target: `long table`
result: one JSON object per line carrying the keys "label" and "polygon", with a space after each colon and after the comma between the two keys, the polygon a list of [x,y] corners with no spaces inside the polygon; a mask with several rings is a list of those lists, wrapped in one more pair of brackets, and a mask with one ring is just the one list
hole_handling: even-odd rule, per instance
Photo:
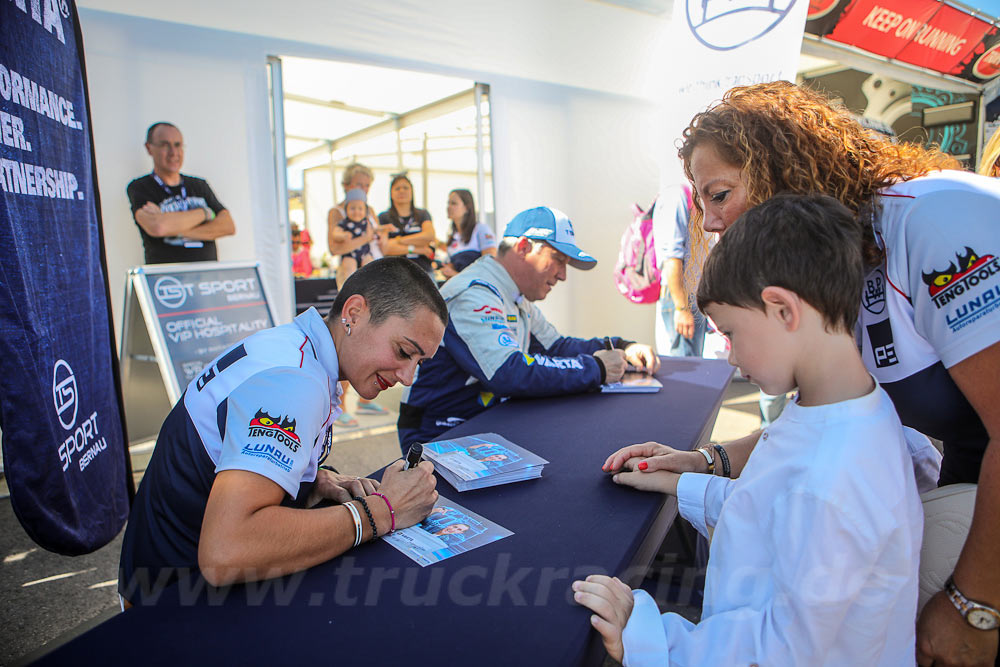
{"label": "long table", "polygon": [[438,492],[514,532],[512,536],[422,569],[382,540],[363,545],[340,557],[297,574],[254,584],[212,590],[201,582],[169,588],[155,606],[132,609],[113,618],[44,657],[39,664],[77,664],[80,660],[172,665],[183,663],[250,664],[313,664],[318,660],[338,664],[420,664],[535,665],[601,664],[603,648],[588,622],[589,612],[572,601],[570,582],[595,572],[615,574],[636,582],[648,565],[676,513],[675,499],[616,486],[599,468],[608,454],[626,444],[654,440],[687,450],[707,440],[733,370],[725,361],[663,358],[658,377],[665,387],[656,394],[592,394],[505,402],[448,431],[447,438],[494,431],[549,460],[541,479],[461,493],[439,478]]}

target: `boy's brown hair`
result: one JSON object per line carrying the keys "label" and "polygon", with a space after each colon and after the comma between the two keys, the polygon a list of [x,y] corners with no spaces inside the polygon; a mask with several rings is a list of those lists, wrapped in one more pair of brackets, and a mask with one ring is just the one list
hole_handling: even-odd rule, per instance
{"label": "boy's brown hair", "polygon": [[834,198],[826,195],[780,194],[747,211],[727,230],[708,256],[697,291],[697,304],[702,311],[712,303],[765,310],[761,292],[767,286],[783,287],[795,293],[821,314],[827,327],[847,333],[853,333],[862,294],[864,271],[861,228],[849,210]]}

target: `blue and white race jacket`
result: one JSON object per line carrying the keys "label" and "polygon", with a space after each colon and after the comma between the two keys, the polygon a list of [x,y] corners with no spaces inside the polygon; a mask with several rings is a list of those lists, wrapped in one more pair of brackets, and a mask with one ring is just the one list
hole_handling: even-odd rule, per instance
{"label": "blue and white race jacket", "polygon": [[[404,452],[413,442],[425,442],[487,408],[511,396],[534,397],[570,394],[598,389],[603,381],[603,367],[591,354],[604,346],[601,338],[584,339],[562,336],[545,318],[536,306],[521,295],[506,269],[491,256],[484,256],[446,283],[441,290],[449,311],[449,320],[442,343],[434,357],[420,367],[416,380],[404,394],[398,426],[399,439]],[[616,347],[624,347],[625,341],[615,338],[611,340]]]}
{"label": "blue and white race jacket", "polygon": [[302,507],[316,478],[318,466],[330,448],[330,427],[340,413],[339,363],[331,335],[322,317],[312,307],[289,324],[261,331],[241,341],[214,360],[187,388],[162,425],[156,446],[135,499],[123,541],[118,591],[133,604],[155,603],[155,593],[174,580],[197,570],[197,552],[204,513],[216,474],[227,469],[252,472],[272,480],[287,493],[284,504]]}
{"label": "blue and white race jacket", "polygon": [[875,225],[876,238],[887,253],[884,263],[867,274],[857,332],[864,363],[891,397],[904,424],[945,442],[940,484],[977,481],[980,465],[989,437],[982,421],[951,378],[947,369],[1000,341],[1000,180],[949,169],[894,185],[880,192],[880,210]]}

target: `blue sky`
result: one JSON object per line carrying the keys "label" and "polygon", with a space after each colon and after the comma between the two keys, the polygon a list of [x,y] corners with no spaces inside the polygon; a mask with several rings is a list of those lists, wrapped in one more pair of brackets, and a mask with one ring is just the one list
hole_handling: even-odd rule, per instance
{"label": "blue sky", "polygon": [[981,10],[995,17],[1000,17],[1000,0],[982,0],[974,1],[965,0],[964,4]]}

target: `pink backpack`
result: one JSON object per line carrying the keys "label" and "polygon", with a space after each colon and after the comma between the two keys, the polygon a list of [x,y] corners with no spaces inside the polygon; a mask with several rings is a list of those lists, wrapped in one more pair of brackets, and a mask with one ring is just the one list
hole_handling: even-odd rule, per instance
{"label": "pink backpack", "polygon": [[657,262],[653,234],[653,213],[655,202],[645,212],[638,204],[633,204],[633,212],[634,218],[622,236],[619,256],[614,271],[615,283],[622,295],[633,303],[653,303],[659,299],[661,288],[661,273]]}

